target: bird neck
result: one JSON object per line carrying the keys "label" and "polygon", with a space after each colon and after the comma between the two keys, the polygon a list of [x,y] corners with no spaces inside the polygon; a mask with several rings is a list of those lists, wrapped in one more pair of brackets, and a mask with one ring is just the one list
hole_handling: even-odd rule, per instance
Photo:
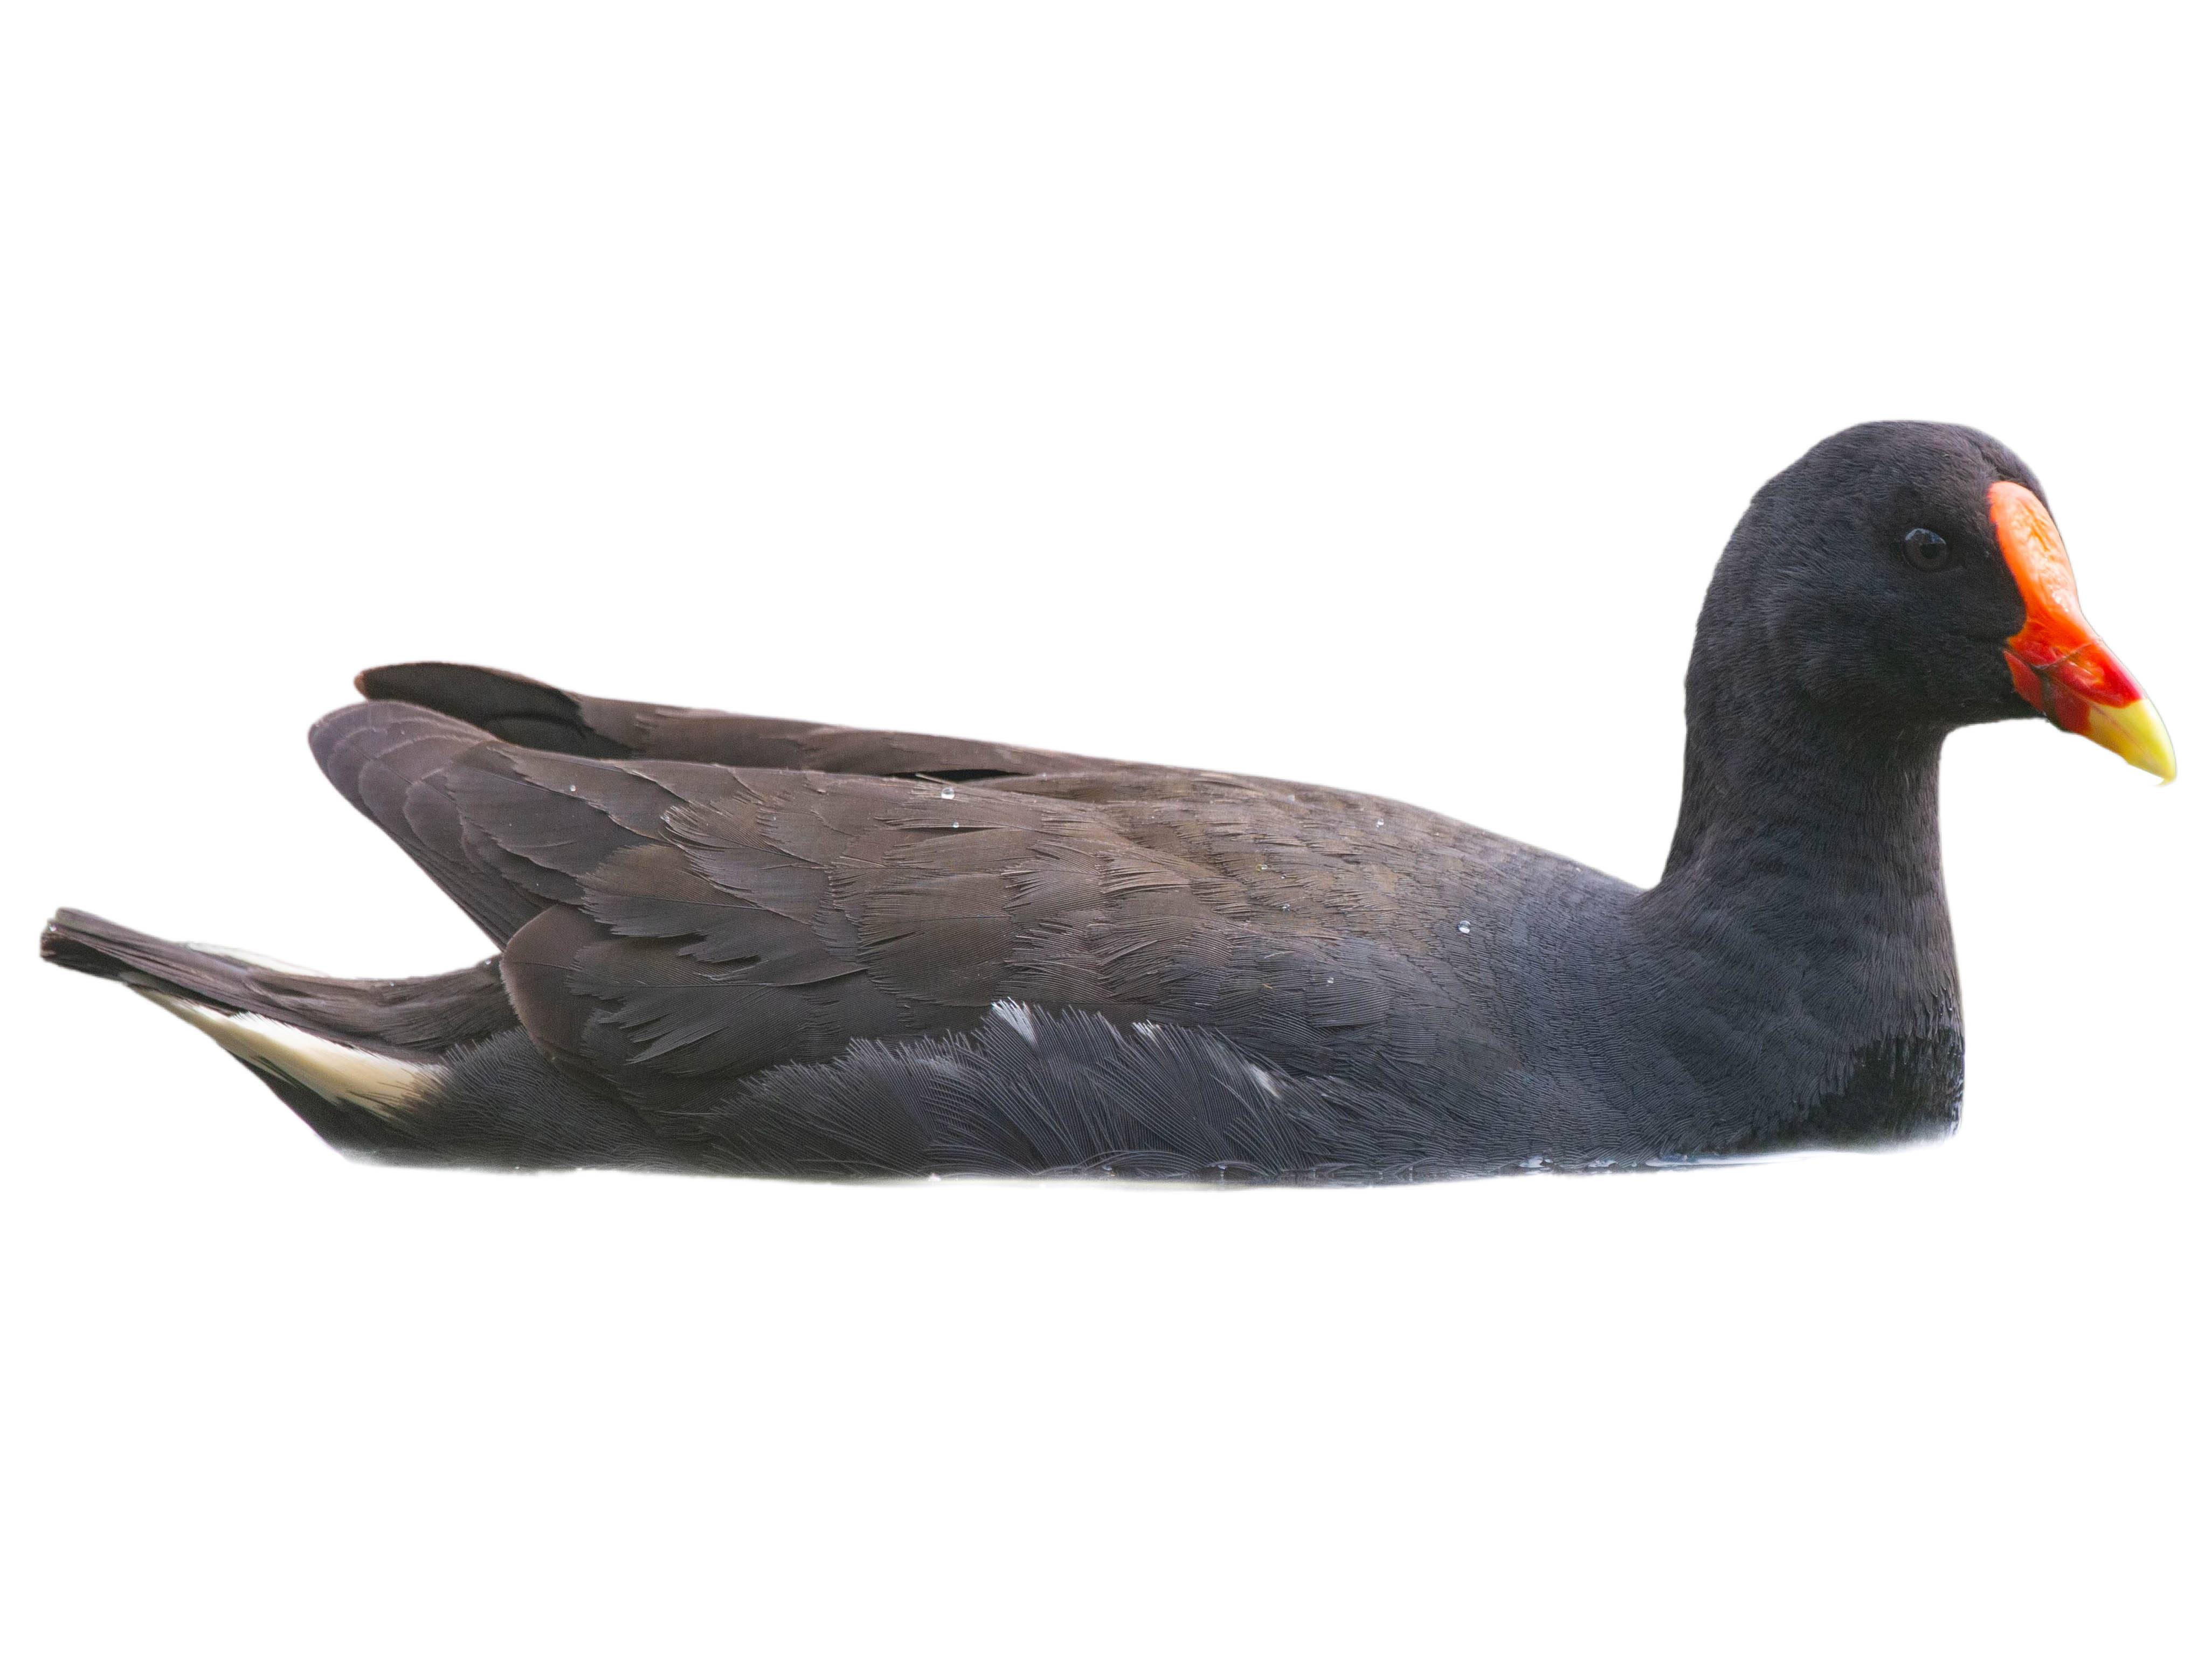
{"label": "bird neck", "polygon": [[1786,695],[1750,708],[1715,699],[1692,712],[1678,823],[1660,890],[1708,903],[1734,899],[1826,909],[1845,907],[1864,915],[1870,899],[1878,911],[1942,904],[1937,805],[1941,731],[1871,731],[1830,720]]}
{"label": "bird neck", "polygon": [[1711,1153],[1881,1142],[1947,1132],[1956,1121],[1963,1067],[1957,975],[1937,840],[1937,773],[1942,733],[1841,730],[1788,696],[1769,702],[1692,701],[1682,806],[1667,871],[1658,885],[1635,900],[1620,945],[1627,988],[1620,1006],[1643,1010],[1657,1040],[1643,1051],[1655,1077],[1677,1067],[1688,1092],[1662,1095],[1659,1111],[1676,1144]]}

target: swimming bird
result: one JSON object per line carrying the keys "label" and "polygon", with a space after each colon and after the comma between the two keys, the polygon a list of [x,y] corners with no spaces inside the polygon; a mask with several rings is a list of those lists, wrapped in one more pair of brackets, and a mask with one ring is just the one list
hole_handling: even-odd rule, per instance
{"label": "swimming bird", "polygon": [[1674,1164],[1942,1136],[1957,1122],[1964,1082],[1959,990],[1936,839],[1938,755],[1954,728],[2039,714],[2168,780],[2174,758],[2159,716],[2082,617],[2065,548],[2035,475],[2003,444],[1959,426],[1882,422],[1829,437],[1759,490],[1727,544],[1703,605],[1686,681],[1687,738],[1679,819],[1662,879],[1645,890],[1559,856],[1390,800],[1304,784],[595,698],[490,670],[427,663],[375,669],[310,738],[323,771],[488,933],[499,952],[474,968],[402,981],[328,979],[59,912],[40,941],[50,960],[131,986],[213,1036],[334,1146],[375,1160],[528,1169],[599,1166],[817,1178],[1052,1173],[1327,1182]]}

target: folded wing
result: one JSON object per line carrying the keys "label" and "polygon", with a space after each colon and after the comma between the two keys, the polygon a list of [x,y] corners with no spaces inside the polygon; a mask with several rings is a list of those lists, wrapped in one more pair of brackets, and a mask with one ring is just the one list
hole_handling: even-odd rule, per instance
{"label": "folded wing", "polygon": [[1071,774],[1063,792],[1033,793],[911,779],[575,756],[523,748],[428,708],[375,702],[337,712],[316,726],[312,744],[326,773],[503,946],[501,971],[517,1013],[533,1040],[559,1063],[642,1106],[696,1096],[702,1080],[839,1054],[853,1040],[972,1026],[1000,998],[1042,1000],[1132,1018],[1178,1010],[1191,969],[1231,948],[1249,901],[1219,870],[1130,838],[1121,823],[1143,787],[1131,775],[1104,801]]}
{"label": "folded wing", "polygon": [[1464,1077],[1512,1062],[1486,962],[1462,925],[1470,884],[1504,893],[1555,861],[1515,843],[1398,805],[1306,786],[1091,759],[988,743],[866,731],[585,697],[490,670],[416,664],[364,674],[364,690],[436,703],[377,701],[331,715],[313,736],[325,770],[499,942],[507,993],[531,1036],[556,1062],[646,1109],[698,1097],[703,1085],[784,1063],[835,1059],[855,1040],[969,1029],[1002,1000],[1204,1028],[1293,1071],[1365,1073],[1384,1085],[1432,1071]]}

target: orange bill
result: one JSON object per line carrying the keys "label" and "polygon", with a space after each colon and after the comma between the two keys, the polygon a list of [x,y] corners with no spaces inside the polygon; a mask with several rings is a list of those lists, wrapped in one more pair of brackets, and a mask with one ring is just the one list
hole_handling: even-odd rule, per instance
{"label": "orange bill", "polygon": [[2055,523],[2037,495],[2020,484],[2002,481],[1991,484],[1987,497],[1998,544],[2026,604],[2027,622],[2005,646],[2008,665],[2018,693],[2062,729],[2081,735],[2169,782],[2177,775],[2173,751],[2163,722],[2140,689],[2083,617],[2068,555]]}

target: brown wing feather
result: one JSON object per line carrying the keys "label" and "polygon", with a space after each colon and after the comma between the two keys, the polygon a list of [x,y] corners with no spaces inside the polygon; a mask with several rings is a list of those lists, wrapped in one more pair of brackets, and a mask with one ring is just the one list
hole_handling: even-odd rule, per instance
{"label": "brown wing feather", "polygon": [[356,683],[365,696],[416,704],[457,718],[514,744],[585,757],[679,760],[744,768],[975,781],[986,777],[1079,770],[1125,769],[1121,763],[975,740],[869,730],[581,696],[501,671],[453,664],[416,663],[369,669]]}
{"label": "brown wing feather", "polygon": [[[501,968],[522,1024],[549,1056],[648,1111],[695,1097],[702,1080],[839,1055],[855,1040],[972,1027],[1000,998],[1212,1028],[1291,1068],[1341,1066],[1351,1032],[1364,1065],[1418,1069],[1440,1060],[1439,1044],[1488,1044],[1478,1019],[1456,1032],[1392,1012],[1480,994],[1446,964],[1450,923],[1402,854],[1416,843],[1431,865],[1511,856],[1510,845],[1396,807],[1404,830],[1362,832],[1378,808],[1365,799],[1209,774],[1085,763],[968,782],[556,753],[501,742],[440,714],[387,702],[342,711],[318,726],[316,744],[336,781],[508,946]],[[1408,916],[1434,939],[1434,951],[1407,952]]]}

